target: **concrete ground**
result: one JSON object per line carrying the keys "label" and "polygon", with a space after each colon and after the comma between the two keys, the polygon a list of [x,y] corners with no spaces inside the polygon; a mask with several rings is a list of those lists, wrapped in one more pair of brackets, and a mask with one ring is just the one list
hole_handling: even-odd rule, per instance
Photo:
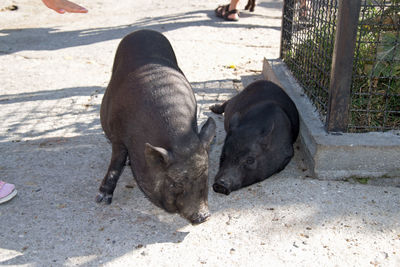
{"label": "concrete ground", "polygon": [[[130,172],[126,169],[117,187],[112,206],[97,205],[94,200],[99,184],[107,169],[111,149],[102,132],[99,121],[99,105],[109,78],[116,47],[123,36],[137,29],[150,28],[164,33],[172,44],[181,67],[195,90],[199,108],[199,124],[209,116],[216,119],[218,127],[216,140],[210,152],[210,185],[218,168],[219,154],[224,138],[223,117],[211,114],[207,106],[227,99],[251,81],[260,78],[263,58],[277,58],[279,52],[281,1],[259,0],[254,13],[242,12],[240,22],[226,22],[216,18],[213,11],[220,2],[212,1],[123,0],[79,1],[90,10],[88,14],[58,14],[44,7],[40,1],[6,0],[0,3],[0,179],[16,184],[18,196],[10,202],[0,205],[0,266],[201,266],[280,266],[400,266],[400,188],[333,181],[321,181],[310,178],[299,151],[284,171],[263,182],[225,196],[209,191],[209,204],[212,217],[203,224],[192,226],[178,215],[168,214],[150,203],[134,183]],[[5,9],[12,4],[19,6],[15,12]]]}

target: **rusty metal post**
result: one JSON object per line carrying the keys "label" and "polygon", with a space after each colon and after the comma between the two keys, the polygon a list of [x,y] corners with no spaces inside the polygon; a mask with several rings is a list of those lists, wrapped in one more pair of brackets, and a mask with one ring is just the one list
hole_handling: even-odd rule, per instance
{"label": "rusty metal post", "polygon": [[339,0],[335,40],[331,72],[328,105],[328,109],[326,121],[326,127],[328,132],[343,132],[347,130],[349,114],[350,90],[352,78],[354,52],[356,43],[356,39],[360,9],[361,5],[361,0]]}

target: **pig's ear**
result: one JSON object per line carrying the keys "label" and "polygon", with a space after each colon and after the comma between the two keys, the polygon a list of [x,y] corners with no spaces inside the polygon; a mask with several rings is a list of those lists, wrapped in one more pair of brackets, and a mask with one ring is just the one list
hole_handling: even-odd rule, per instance
{"label": "pig's ear", "polygon": [[271,144],[272,140],[272,133],[274,129],[275,125],[274,121],[268,128],[262,130],[261,135],[261,143],[264,148],[269,148]]}
{"label": "pig's ear", "polygon": [[229,129],[234,129],[238,127],[239,125],[240,118],[240,114],[239,112],[235,112],[232,116],[229,122]]}
{"label": "pig's ear", "polygon": [[207,149],[211,143],[215,135],[216,129],[216,124],[213,118],[209,117],[207,121],[203,126],[199,134],[199,138],[203,146],[203,147]]}
{"label": "pig's ear", "polygon": [[161,164],[165,167],[169,166],[172,163],[173,159],[172,153],[165,149],[161,147],[156,147],[146,142],[145,147],[145,159],[147,163],[151,166],[154,166],[154,164]]}

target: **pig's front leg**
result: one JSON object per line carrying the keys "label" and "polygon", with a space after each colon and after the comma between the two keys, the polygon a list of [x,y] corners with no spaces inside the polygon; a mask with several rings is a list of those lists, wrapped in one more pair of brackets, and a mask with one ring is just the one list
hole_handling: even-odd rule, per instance
{"label": "pig's front leg", "polygon": [[113,195],[116,185],[126,163],[127,158],[128,154],[127,150],[123,144],[112,144],[112,155],[108,170],[101,184],[99,189],[99,193],[96,197],[96,202],[100,203],[104,200],[105,204],[111,204]]}
{"label": "pig's front leg", "polygon": [[222,104],[216,104],[209,107],[209,108],[212,112],[217,114],[221,114],[225,112],[225,108],[228,103],[228,101],[226,101]]}

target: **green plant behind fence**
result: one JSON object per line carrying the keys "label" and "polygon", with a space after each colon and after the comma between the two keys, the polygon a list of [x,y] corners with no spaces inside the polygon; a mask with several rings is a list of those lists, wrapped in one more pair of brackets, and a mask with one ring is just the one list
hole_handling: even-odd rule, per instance
{"label": "green plant behind fence", "polygon": [[348,129],[355,132],[365,130],[365,128],[373,130],[381,130],[400,129],[400,65],[399,8],[398,2],[393,2],[391,6],[378,6],[370,4],[362,8],[357,36],[357,43],[353,76],[351,111],[351,122]]}
{"label": "green plant behind fence", "polygon": [[[399,0],[391,1],[364,1],[361,11],[357,35],[357,39],[354,57],[354,66],[352,78],[350,112],[348,131],[353,132],[380,131],[395,129],[400,129],[400,15]],[[336,26],[335,20],[332,24],[329,19],[321,19],[320,11],[312,10],[317,16],[310,15],[308,26],[298,28],[292,35],[292,41],[289,49],[283,53],[283,57],[288,66],[299,81],[323,118],[324,120],[327,110],[329,83]],[[336,19],[335,13],[325,11],[326,15]]]}

